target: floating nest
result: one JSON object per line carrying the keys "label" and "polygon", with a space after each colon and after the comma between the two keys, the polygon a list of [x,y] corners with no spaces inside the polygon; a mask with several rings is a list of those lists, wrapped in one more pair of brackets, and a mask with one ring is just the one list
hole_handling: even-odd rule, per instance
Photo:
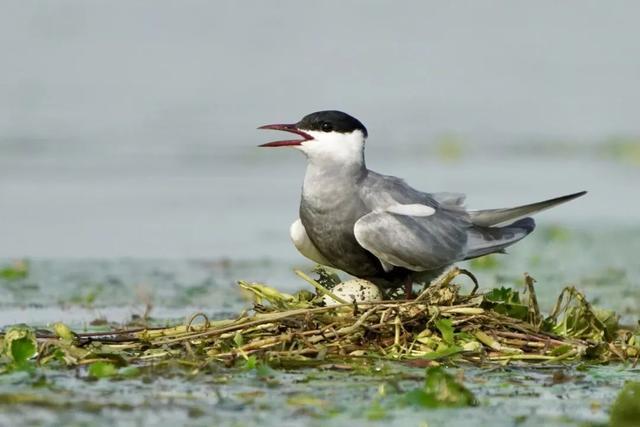
{"label": "floating nest", "polygon": [[[579,291],[572,287],[563,289],[551,314],[544,316],[539,310],[532,278],[525,274],[525,290],[523,294],[508,288],[494,289],[485,293],[477,293],[477,286],[466,292],[454,280],[462,275],[472,276],[464,270],[453,268],[411,300],[390,300],[349,303],[332,293],[337,278],[330,272],[319,268],[317,280],[297,272],[316,289],[316,293],[302,291],[294,295],[285,294],[263,284],[239,282],[240,287],[254,298],[254,308],[232,319],[211,321],[202,313],[197,313],[184,325],[161,328],[135,328],[92,333],[75,333],[63,324],[56,324],[48,331],[34,330],[26,326],[9,327],[0,339],[3,347],[0,372],[20,363],[40,365],[52,364],[73,366],[108,362],[117,366],[150,364],[172,359],[198,364],[218,361],[230,366],[240,361],[258,358],[274,366],[311,366],[330,363],[345,363],[376,359],[396,360],[425,365],[438,363],[488,365],[499,363],[544,363],[564,361],[637,361],[640,354],[640,332],[620,326],[615,313],[593,307]],[[327,296],[334,300],[334,305],[325,305]]]}

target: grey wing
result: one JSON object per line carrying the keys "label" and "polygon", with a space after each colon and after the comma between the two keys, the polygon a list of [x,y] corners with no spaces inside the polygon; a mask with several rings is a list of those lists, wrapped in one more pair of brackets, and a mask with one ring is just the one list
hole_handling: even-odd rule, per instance
{"label": "grey wing", "polygon": [[476,222],[477,218],[486,211],[476,212],[467,212],[464,207],[464,195],[456,193],[424,193],[414,189],[398,178],[370,172],[362,188],[361,197],[371,211],[357,220],[354,226],[354,235],[359,244],[378,258],[387,272],[393,265],[416,271],[432,270],[447,266],[457,261],[481,256],[491,253],[498,252],[523,238],[533,230],[535,225],[532,219],[526,218],[501,227]]}
{"label": "grey wing", "polygon": [[[356,222],[354,228],[354,235],[359,244],[378,258],[387,272],[394,266],[402,267],[415,271],[432,270],[447,266],[461,260],[470,259],[497,252],[503,252],[505,248],[519,241],[534,230],[535,224],[532,218],[525,218],[508,225],[500,227],[484,227],[470,224],[467,217],[454,210],[443,208],[435,209],[419,204],[389,206],[386,210],[377,210],[365,215]],[[426,212],[426,207],[433,211],[433,215],[421,215]]]}
{"label": "grey wing", "polygon": [[[376,210],[365,215],[356,222],[354,228],[354,235],[359,244],[380,259],[382,263],[417,271],[431,270],[443,267],[463,258],[467,243],[467,230],[469,226],[467,218],[458,212],[442,208],[431,208],[417,203]],[[425,208],[431,209],[431,215]]]}
{"label": "grey wing", "polygon": [[465,194],[460,193],[446,192],[440,192],[436,193],[431,193],[430,196],[441,205],[455,207],[463,207],[466,198]]}
{"label": "grey wing", "polygon": [[461,214],[466,215],[464,207],[465,195],[460,193],[445,192],[433,193],[422,192],[413,188],[400,178],[384,175],[369,171],[365,181],[362,186],[360,196],[367,206],[372,210],[380,209],[392,204],[413,204],[418,203],[434,207],[441,207],[460,212]]}

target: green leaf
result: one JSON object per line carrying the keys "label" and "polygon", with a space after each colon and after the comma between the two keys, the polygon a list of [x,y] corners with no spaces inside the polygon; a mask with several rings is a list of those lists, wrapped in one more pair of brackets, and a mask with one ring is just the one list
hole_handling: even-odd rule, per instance
{"label": "green leaf", "polygon": [[506,315],[517,319],[524,320],[528,319],[529,308],[521,303],[519,295],[519,292],[509,288],[502,287],[493,289],[485,295],[482,307],[490,309],[498,313]]}
{"label": "green leaf", "polygon": [[37,353],[37,342],[33,329],[23,325],[17,325],[7,329],[3,341],[3,352],[17,367],[23,367],[29,359],[31,359]]}
{"label": "green leaf", "polygon": [[439,319],[435,324],[436,328],[440,331],[443,341],[450,346],[454,345],[454,330],[452,322],[450,319]]}
{"label": "green leaf", "polygon": [[13,341],[11,347],[11,355],[13,360],[18,364],[22,364],[32,357],[36,354],[37,347],[34,341],[27,337],[23,337]]}
{"label": "green leaf", "polygon": [[234,336],[233,340],[237,347],[241,347],[244,343],[243,337],[239,330]]}
{"label": "green leaf", "polygon": [[573,350],[575,348],[571,345],[567,344],[563,345],[561,345],[557,347],[550,352],[551,355],[555,356],[559,356]]}
{"label": "green leaf", "polygon": [[434,396],[436,400],[448,406],[470,406],[477,405],[477,401],[472,392],[468,390],[465,386],[459,383],[441,367],[431,367],[427,369],[424,390],[425,392]]}
{"label": "green leaf", "polygon": [[434,396],[428,393],[421,389],[414,389],[404,394],[404,399],[405,403],[411,406],[429,408],[435,408],[442,405],[436,400]]}
{"label": "green leaf", "polygon": [[402,397],[403,401],[408,405],[426,408],[449,407],[458,407],[473,406],[477,405],[477,401],[473,393],[457,381],[441,367],[429,367],[426,372],[426,378],[424,386],[420,389],[416,389],[405,393]]}
{"label": "green leaf", "polygon": [[251,355],[246,360],[244,368],[247,370],[252,370],[256,368],[258,364],[258,361],[256,357],[257,356]]}
{"label": "green leaf", "polygon": [[121,377],[126,378],[135,378],[141,375],[142,374],[142,370],[138,367],[134,366],[131,366],[120,369],[118,373]]}
{"label": "green leaf", "polygon": [[610,409],[610,425],[618,427],[630,427],[637,426],[640,418],[640,382],[627,382],[617,397]]}
{"label": "green leaf", "polygon": [[495,288],[493,289],[485,295],[485,299],[492,302],[503,303],[513,303],[520,304],[519,292],[514,290],[510,288],[500,287],[502,288]]}
{"label": "green leaf", "polygon": [[0,269],[0,278],[11,281],[23,279],[27,277],[29,272],[29,265],[27,261],[16,261],[12,266],[8,266]]}
{"label": "green leaf", "polygon": [[435,351],[422,356],[423,359],[430,360],[436,360],[446,358],[455,354],[462,352],[464,348],[457,346],[449,346],[451,347],[446,347],[439,349]]}
{"label": "green leaf", "polygon": [[113,376],[118,372],[114,364],[107,362],[99,361],[93,363],[89,366],[88,373],[90,377],[95,378],[105,378]]}
{"label": "green leaf", "polygon": [[370,408],[365,412],[366,418],[371,421],[375,421],[382,420],[389,417],[389,416],[384,408],[377,399],[372,404]]}
{"label": "green leaf", "polygon": [[74,335],[70,328],[68,326],[63,323],[59,322],[58,322],[53,325],[53,327],[54,333],[60,338],[63,340],[67,341],[71,341],[74,339]]}
{"label": "green leaf", "polygon": [[605,327],[609,336],[613,336],[618,329],[620,328],[619,323],[619,317],[617,313],[611,310],[607,310],[593,307],[593,311],[597,318]]}
{"label": "green leaf", "polygon": [[257,377],[262,379],[271,377],[274,375],[274,371],[267,365],[263,363],[258,363],[256,367],[255,368],[255,372]]}

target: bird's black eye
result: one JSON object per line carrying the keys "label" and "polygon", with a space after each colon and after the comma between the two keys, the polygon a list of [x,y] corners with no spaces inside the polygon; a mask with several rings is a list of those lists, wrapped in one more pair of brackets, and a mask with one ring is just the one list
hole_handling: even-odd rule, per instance
{"label": "bird's black eye", "polygon": [[322,131],[325,132],[331,132],[333,129],[333,127],[331,123],[327,122],[323,122],[321,126]]}

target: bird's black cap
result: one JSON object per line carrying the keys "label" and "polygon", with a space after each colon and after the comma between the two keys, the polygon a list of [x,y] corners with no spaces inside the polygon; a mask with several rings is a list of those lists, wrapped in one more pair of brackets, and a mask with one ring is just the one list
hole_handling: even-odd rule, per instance
{"label": "bird's black cap", "polygon": [[314,131],[349,133],[360,129],[366,138],[368,135],[366,128],[359,120],[343,112],[334,110],[328,110],[311,113],[302,118],[296,125],[297,128],[303,130],[316,130]]}

